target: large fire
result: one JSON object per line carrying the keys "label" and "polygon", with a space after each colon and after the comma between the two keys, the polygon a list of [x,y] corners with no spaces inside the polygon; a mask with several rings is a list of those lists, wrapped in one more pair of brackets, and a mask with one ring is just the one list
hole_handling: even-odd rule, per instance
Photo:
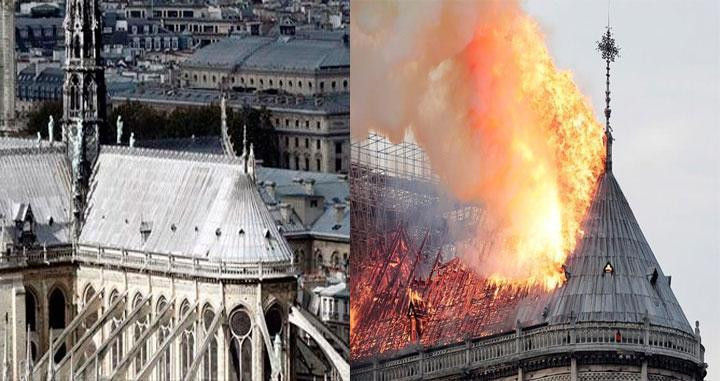
{"label": "large fire", "polygon": [[509,1],[410,3],[353,1],[352,40],[352,132],[360,137],[371,129],[398,140],[409,129],[428,155],[434,170],[455,197],[462,201],[482,205],[489,218],[488,223],[477,227],[476,239],[461,245],[460,257],[479,274],[495,284],[555,289],[565,281],[562,267],[580,235],[580,223],[590,203],[596,181],[604,166],[603,126],[596,120],[588,101],[573,81],[571,73],[556,68],[538,24],[515,3]]}

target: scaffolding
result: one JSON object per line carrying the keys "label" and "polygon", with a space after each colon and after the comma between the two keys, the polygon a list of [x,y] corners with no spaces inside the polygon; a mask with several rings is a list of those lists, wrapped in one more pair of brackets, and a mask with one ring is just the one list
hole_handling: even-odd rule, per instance
{"label": "scaffolding", "polygon": [[388,232],[397,228],[403,221],[411,210],[431,206],[437,202],[438,196],[436,189],[438,178],[432,171],[426,154],[417,144],[410,142],[394,144],[381,135],[372,133],[362,141],[352,140],[351,145],[350,187],[351,195],[351,237],[353,256],[361,262],[367,258],[366,248],[384,246]]}

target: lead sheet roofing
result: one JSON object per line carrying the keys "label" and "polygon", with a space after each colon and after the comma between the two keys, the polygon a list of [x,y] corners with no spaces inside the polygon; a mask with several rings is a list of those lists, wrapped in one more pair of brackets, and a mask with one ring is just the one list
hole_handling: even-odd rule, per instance
{"label": "lead sheet roofing", "polygon": [[[243,171],[240,159],[215,155],[183,153],[135,148],[103,146],[92,179],[85,224],[79,242],[139,251],[181,255],[240,263],[277,262],[289,262],[292,256],[290,247],[281,235],[253,183]],[[141,232],[141,225],[148,233],[145,238]]]}

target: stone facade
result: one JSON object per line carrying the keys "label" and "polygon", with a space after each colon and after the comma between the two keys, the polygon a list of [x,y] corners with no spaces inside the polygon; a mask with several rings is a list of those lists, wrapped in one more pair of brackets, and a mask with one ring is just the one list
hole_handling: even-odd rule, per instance
{"label": "stone facade", "polygon": [[[252,344],[251,372],[253,380],[265,380],[270,371],[263,336],[256,320],[259,307],[268,322],[270,334],[282,333],[285,346],[283,350],[283,379],[290,379],[293,372],[293,344],[296,333],[288,321],[289,306],[296,297],[297,284],[293,277],[281,281],[224,283],[209,279],[179,278],[158,274],[82,265],[78,266],[67,266],[30,268],[21,272],[2,276],[0,290],[3,302],[0,311],[11,320],[5,327],[16,327],[10,335],[12,362],[15,366],[10,371],[15,380],[24,372],[26,331],[20,327],[29,327],[33,363],[37,364],[41,354],[48,350],[50,331],[55,338],[63,329],[52,327],[52,323],[58,323],[57,312],[62,311],[64,323],[69,324],[85,306],[88,296],[103,291],[101,311],[109,309],[115,295],[126,294],[128,299],[122,314],[129,315],[134,307],[130,301],[149,298],[148,316],[151,320],[159,309],[159,303],[175,303],[172,319],[178,322],[182,317],[180,306],[188,305],[197,307],[200,316],[188,331],[195,344],[189,344],[185,341],[176,339],[171,348],[172,357],[168,360],[170,379],[180,379],[187,371],[188,363],[183,361],[183,355],[194,356],[192,352],[198,348],[205,336],[204,327],[209,323],[203,320],[203,312],[220,310],[227,311],[228,318],[240,310],[247,311],[252,323],[252,331],[249,336]],[[226,321],[215,334],[215,344],[206,350],[213,351],[212,374],[205,363],[201,364],[198,375],[212,375],[211,379],[226,380],[237,379],[236,365],[232,363],[230,345],[232,338],[230,325]],[[111,347],[116,348],[117,342],[122,340],[126,353],[134,343],[137,336],[134,327],[146,328],[147,319],[141,324],[137,322],[119,333]],[[112,324],[107,324],[92,336],[93,347],[97,348],[105,338],[112,337]],[[110,374],[112,370],[111,362],[116,354],[111,349],[101,361],[101,374]],[[146,356],[151,356],[159,345],[158,333],[148,337]],[[64,301],[61,311],[53,302],[52,294],[60,292]],[[128,370],[128,375],[136,374],[140,371],[133,363]],[[158,366],[151,379],[163,379],[159,374],[163,368]],[[64,342],[68,348],[77,343],[72,336]],[[276,317],[280,317],[279,326],[274,326]],[[271,318],[268,314],[272,310],[275,315]],[[68,372],[67,367],[58,372]]]}

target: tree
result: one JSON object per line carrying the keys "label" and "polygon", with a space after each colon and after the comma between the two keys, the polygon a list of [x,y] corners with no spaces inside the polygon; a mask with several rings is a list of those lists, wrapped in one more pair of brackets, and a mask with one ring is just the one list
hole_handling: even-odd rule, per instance
{"label": "tree", "polygon": [[164,129],[167,124],[167,118],[165,113],[139,102],[127,102],[113,108],[109,115],[108,125],[109,135],[113,138],[109,141],[113,143],[116,141],[116,123],[118,116],[121,116],[124,124],[123,131],[122,142],[127,142],[131,132],[135,133],[135,140],[141,140],[156,139],[163,136],[162,131],[157,131]]}
{"label": "tree", "polygon": [[62,132],[61,119],[63,114],[62,103],[61,101],[48,101],[40,104],[39,106],[28,113],[27,133],[34,137],[39,131],[43,139],[48,139],[48,124],[50,116],[52,115],[55,123],[54,134],[55,141],[58,141],[62,139]]}
{"label": "tree", "polygon": [[277,166],[279,159],[278,136],[271,121],[271,114],[267,109],[263,108],[258,110],[247,106],[237,112],[232,111],[228,113],[228,125],[230,132],[231,138],[238,154],[242,151],[243,131],[243,126],[247,126],[247,134],[248,144],[252,143],[254,147],[256,158],[263,161],[264,166]]}

